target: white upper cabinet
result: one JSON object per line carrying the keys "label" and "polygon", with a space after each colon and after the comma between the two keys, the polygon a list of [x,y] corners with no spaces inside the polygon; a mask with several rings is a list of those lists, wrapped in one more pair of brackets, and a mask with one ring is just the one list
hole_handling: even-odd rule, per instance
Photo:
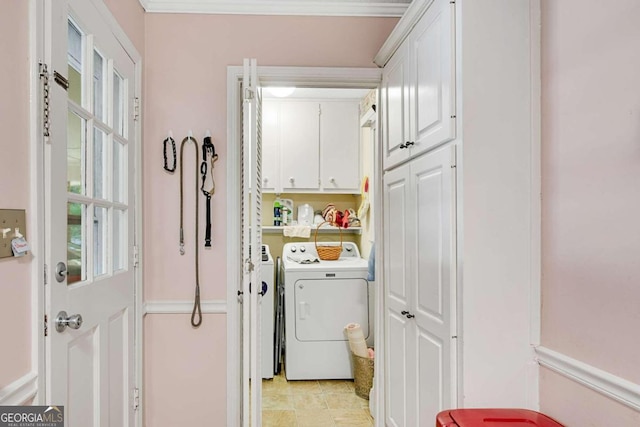
{"label": "white upper cabinet", "polygon": [[319,189],[319,106],[318,102],[298,101],[280,102],[280,150],[281,160],[280,175],[283,192],[302,192]]}
{"label": "white upper cabinet", "polygon": [[263,151],[262,164],[263,192],[271,193],[300,192],[309,193],[325,191],[339,193],[349,193],[358,194],[360,190],[360,145],[359,100],[270,100],[263,101]]}
{"label": "white upper cabinet", "polygon": [[320,129],[320,166],[321,170],[320,181],[322,189],[326,191],[346,191],[359,192],[360,182],[360,150],[359,137],[360,133],[359,118],[359,103],[352,101],[329,101],[321,102]]}
{"label": "white upper cabinet", "polygon": [[280,109],[278,104],[268,100],[263,100],[262,121],[262,192],[274,192],[281,187],[280,182],[280,176],[279,172],[280,168],[279,148],[280,144]]}
{"label": "white upper cabinet", "polygon": [[454,48],[452,38],[453,27],[452,22],[452,8],[448,1],[440,0],[434,2],[414,29],[410,39],[412,67],[411,78],[411,102],[412,122],[414,126],[410,147],[411,157],[455,138],[453,55]]}
{"label": "white upper cabinet", "polygon": [[385,170],[389,169],[410,158],[455,138],[454,71],[453,17],[451,4],[445,0],[435,0],[407,38],[386,65],[383,74],[382,92],[384,120],[386,125],[383,163]]}
{"label": "white upper cabinet", "polygon": [[384,142],[383,151],[384,155],[383,159],[385,170],[409,158],[409,151],[405,149],[405,143],[411,139],[409,105],[409,71],[410,67],[407,60],[407,44],[405,41],[384,68],[381,93],[383,120]]}

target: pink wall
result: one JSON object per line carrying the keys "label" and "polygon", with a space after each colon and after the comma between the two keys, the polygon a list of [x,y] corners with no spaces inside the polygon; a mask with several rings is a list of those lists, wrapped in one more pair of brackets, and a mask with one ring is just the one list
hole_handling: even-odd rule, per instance
{"label": "pink wall", "polygon": [[[542,104],[543,224],[542,345],[631,381],[640,384],[640,340],[636,339],[640,323],[640,289],[638,285],[640,276],[640,159],[640,61],[640,4],[635,0],[609,2],[574,0],[558,1],[542,0]],[[582,413],[583,417],[619,410],[604,398],[565,399],[561,396],[568,387],[556,387],[558,381],[545,374],[541,378],[541,407],[560,419],[573,420],[571,413]]]}
{"label": "pink wall", "polygon": [[103,0],[108,7],[140,54],[144,57],[144,17],[145,11],[138,0]]}
{"label": "pink wall", "polygon": [[[2,163],[0,170],[0,208],[15,209],[28,209],[30,187],[29,178],[29,99],[28,24],[28,2],[11,0],[0,0],[0,58],[4,58],[3,77],[0,81],[0,126],[2,133],[0,156]],[[0,324],[11,326],[4,328],[0,338],[3,344],[0,354],[0,389],[31,371],[31,276],[30,272],[32,256],[18,260],[10,258],[0,259]]]}
{"label": "pink wall", "polygon": [[[144,166],[145,300],[192,300],[194,282],[192,250],[193,198],[191,190],[186,196],[185,205],[187,256],[178,255],[179,198],[179,178],[162,170],[162,141],[171,129],[179,143],[191,128],[199,141],[209,128],[220,159],[215,168],[216,192],[213,201],[213,249],[200,252],[202,300],[226,300],[226,217],[239,213],[226,211],[226,149],[227,103],[226,74],[228,65],[241,65],[243,57],[256,57],[259,65],[373,67],[372,59],[396,23],[396,19],[365,18],[283,17],[146,14],[146,53],[144,119]],[[203,328],[194,331],[189,324],[188,316],[148,314],[145,324],[146,339],[145,374],[146,396],[146,424],[155,427],[170,426],[171,407],[191,407],[194,396],[204,396],[215,409],[205,405],[194,416],[200,420],[207,414],[214,414],[212,425],[223,425],[226,420],[226,326],[224,316],[205,316]],[[186,164],[193,170],[193,147],[187,147]],[[177,384],[191,393],[172,394],[172,387]],[[152,342],[154,337],[161,337],[166,345],[158,347],[161,351],[151,351],[160,344]],[[184,352],[190,354],[188,367],[180,360]],[[177,322],[167,331],[158,329],[171,322]],[[168,382],[166,376],[176,379]]]}

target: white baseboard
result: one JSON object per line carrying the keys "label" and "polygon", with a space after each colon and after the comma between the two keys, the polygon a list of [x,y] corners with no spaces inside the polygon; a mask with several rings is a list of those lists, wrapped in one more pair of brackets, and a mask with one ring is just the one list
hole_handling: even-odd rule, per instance
{"label": "white baseboard", "polygon": [[33,398],[34,398],[38,390],[37,381],[38,377],[36,372],[30,372],[6,386],[0,389],[0,405],[6,406],[17,405],[21,405]]}
{"label": "white baseboard", "polygon": [[624,379],[602,370],[547,348],[541,346],[536,348],[537,360],[540,365],[553,371],[586,387],[619,402],[624,405],[640,412],[640,385]]}
{"label": "white baseboard", "polygon": [[[193,301],[173,300],[167,300],[165,301],[148,301],[144,303],[143,315],[150,314],[191,314],[193,309]],[[227,314],[227,304],[226,300],[210,300],[208,301],[202,301],[201,304],[202,314]]]}

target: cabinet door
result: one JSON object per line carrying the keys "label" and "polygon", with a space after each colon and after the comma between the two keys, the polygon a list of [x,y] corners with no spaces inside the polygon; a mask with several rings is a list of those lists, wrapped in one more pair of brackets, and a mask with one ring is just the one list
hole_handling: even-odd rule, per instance
{"label": "cabinet door", "polygon": [[322,189],[327,191],[348,192],[359,193],[360,181],[360,148],[359,137],[360,133],[359,118],[359,101],[329,101],[321,103],[320,126],[320,148],[321,152],[320,163],[321,172],[320,176]]}
{"label": "cabinet door", "polygon": [[405,148],[405,143],[411,139],[410,130],[409,103],[409,80],[408,75],[409,71],[407,42],[404,42],[384,68],[381,92],[383,119],[383,165],[386,170],[407,159],[410,155],[409,150]]}
{"label": "cabinet door", "polygon": [[455,138],[454,78],[453,11],[454,6],[447,0],[435,0],[413,30],[410,39],[411,51],[409,55],[412,59],[411,82],[411,104],[414,132],[414,144],[410,147],[412,156]]}
{"label": "cabinet door", "polygon": [[399,427],[413,425],[410,420],[416,404],[409,396],[414,380],[407,361],[407,356],[414,353],[413,324],[402,312],[408,310],[411,298],[410,277],[409,239],[413,231],[408,221],[410,189],[410,165],[405,165],[385,174],[384,179],[384,223],[385,243],[384,247],[385,335],[385,400],[386,425]]}
{"label": "cabinet door", "polygon": [[438,412],[451,406],[454,387],[454,370],[455,316],[454,244],[455,230],[453,225],[454,211],[454,200],[452,147],[446,147],[411,161],[411,171],[410,190],[414,214],[410,227],[413,236],[409,251],[415,256],[411,274],[411,301],[409,311],[413,314],[416,351],[410,363],[416,381],[414,389],[410,390],[409,396],[417,406],[416,414],[419,418],[410,425],[430,425]]}
{"label": "cabinet door", "polygon": [[307,190],[319,190],[319,103],[306,101],[282,101],[280,108],[281,161],[281,182],[283,192],[299,192]]}
{"label": "cabinet door", "polygon": [[280,105],[277,101],[263,100],[262,121],[262,179],[263,183],[262,187],[262,191],[267,193],[276,192],[280,192],[279,155],[280,153]]}

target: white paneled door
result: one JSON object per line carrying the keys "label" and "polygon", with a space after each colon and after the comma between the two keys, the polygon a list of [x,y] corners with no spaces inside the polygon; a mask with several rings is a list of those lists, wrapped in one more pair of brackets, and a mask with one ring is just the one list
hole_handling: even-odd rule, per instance
{"label": "white paneled door", "polygon": [[134,319],[135,269],[134,261],[135,141],[134,101],[135,65],[115,36],[102,9],[91,0],[57,0],[45,3],[46,35],[46,56],[50,74],[50,136],[46,142],[45,154],[46,180],[45,185],[47,272],[47,311],[49,322],[47,342],[47,403],[65,406],[67,425],[71,427],[107,426],[122,427],[134,425],[135,372],[134,367]]}

